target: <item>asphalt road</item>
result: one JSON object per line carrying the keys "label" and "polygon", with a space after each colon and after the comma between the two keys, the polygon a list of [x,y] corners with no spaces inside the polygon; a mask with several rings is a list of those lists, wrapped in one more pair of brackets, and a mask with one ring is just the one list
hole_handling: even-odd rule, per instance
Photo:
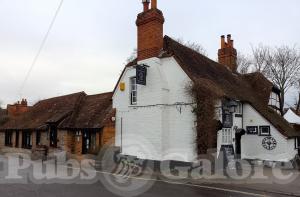
{"label": "asphalt road", "polygon": [[[0,184],[0,196],[3,197],[98,197],[102,196],[109,197],[118,197],[118,195],[113,193],[105,186],[99,181],[97,183],[84,185],[72,184],[67,185],[63,184],[35,184],[31,183],[27,184]],[[181,196],[190,197],[210,197],[208,196],[217,197],[240,197],[263,196],[275,196],[273,195],[265,195],[253,192],[245,191],[239,191],[235,190],[231,191],[225,191],[221,189],[213,187],[211,188],[206,188],[206,186],[201,187],[191,185],[173,184],[160,181],[150,182],[153,184],[150,189],[137,196],[150,197],[183,197]],[[144,180],[133,180],[138,183],[149,182]],[[126,192],[120,192],[122,194],[126,196]]]}
{"label": "asphalt road", "polygon": [[[129,178],[125,176],[118,176],[103,172],[95,172],[94,183],[90,183],[80,178],[81,184],[74,184],[74,182],[78,183],[76,180],[72,183],[67,184],[66,182],[58,184],[58,182],[54,180],[50,181],[45,181],[47,184],[37,181],[34,184],[29,181],[25,184],[11,183],[7,183],[4,175],[1,174],[1,170],[3,170],[5,165],[12,167],[20,164],[14,163],[9,163],[9,165],[5,159],[0,164],[0,197],[98,197],[102,196],[109,197],[117,197],[122,196],[127,197],[131,196],[154,197],[211,197],[249,197],[278,196],[280,195],[269,194],[265,194],[249,190],[241,189],[227,185],[225,190],[221,188],[224,186],[218,184],[210,185],[195,185],[183,183],[176,183],[168,181],[153,179],[153,177],[142,176],[135,178]],[[67,169],[64,167],[59,169],[63,172],[69,171],[71,172],[77,168]],[[33,171],[29,168],[24,169],[24,174],[29,174]],[[33,180],[31,176],[27,176],[26,180]]]}

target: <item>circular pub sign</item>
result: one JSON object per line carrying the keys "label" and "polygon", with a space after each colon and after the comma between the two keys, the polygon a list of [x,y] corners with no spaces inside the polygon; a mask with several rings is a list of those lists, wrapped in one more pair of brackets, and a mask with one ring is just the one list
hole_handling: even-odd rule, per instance
{"label": "circular pub sign", "polygon": [[277,144],[276,140],[272,137],[267,137],[262,140],[262,145],[265,149],[270,150],[274,150],[276,148]]}

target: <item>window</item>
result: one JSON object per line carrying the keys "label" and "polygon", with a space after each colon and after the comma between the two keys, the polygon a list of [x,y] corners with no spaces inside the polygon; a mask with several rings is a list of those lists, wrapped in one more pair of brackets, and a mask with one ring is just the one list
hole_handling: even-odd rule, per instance
{"label": "window", "polygon": [[279,109],[280,107],[280,102],[279,95],[277,93],[273,92],[272,92],[270,96],[269,102],[269,106],[271,106]]}
{"label": "window", "polygon": [[247,126],[246,128],[248,136],[249,135],[258,135],[258,127],[256,126]]}
{"label": "window", "polygon": [[40,145],[41,141],[41,131],[37,131],[36,134],[36,145]]}
{"label": "window", "polygon": [[132,77],[131,79],[130,77],[130,104],[132,105],[136,105],[137,103],[137,90],[136,77]]}
{"label": "window", "polygon": [[223,115],[223,127],[226,128],[231,128],[233,125],[233,118],[231,113],[226,113],[224,110]]}
{"label": "window", "polygon": [[234,112],[234,113],[238,114],[242,114],[242,107],[243,107],[241,103],[237,103],[239,104],[236,106],[235,105]]}
{"label": "window", "polygon": [[259,127],[260,131],[260,136],[270,136],[270,126],[261,126]]}
{"label": "window", "polygon": [[[97,136],[96,131],[93,131],[87,130],[82,132],[82,154],[97,154],[97,149],[99,145],[97,145]],[[99,137],[98,140],[100,140]]]}
{"label": "window", "polygon": [[231,129],[227,128],[226,128],[222,130],[222,144],[232,144],[232,134]]}
{"label": "window", "polygon": [[22,132],[22,148],[29,149],[31,149],[32,145],[32,141],[31,132],[27,131],[23,131],[25,132]]}
{"label": "window", "polygon": [[12,146],[12,132],[6,131],[5,134],[5,146]]}

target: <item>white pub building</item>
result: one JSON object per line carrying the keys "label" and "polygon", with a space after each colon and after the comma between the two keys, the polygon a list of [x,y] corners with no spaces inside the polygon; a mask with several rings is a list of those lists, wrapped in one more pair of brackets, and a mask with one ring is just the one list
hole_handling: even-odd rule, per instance
{"label": "white pub building", "polygon": [[[148,0],[143,0],[144,10],[138,16],[136,21],[138,32],[138,55],[137,59],[129,63],[124,69],[115,88],[113,96],[113,106],[116,110],[116,134],[115,145],[120,148],[122,154],[133,156],[142,159],[161,161],[172,160],[187,162],[192,162],[197,159],[199,151],[199,141],[208,144],[205,146],[218,152],[224,148],[231,149],[233,154],[242,159],[274,161],[292,161],[298,153],[298,143],[296,139],[300,134],[286,121],[278,113],[280,101],[278,89],[260,73],[242,74],[237,73],[237,53],[230,35],[221,37],[221,47],[218,52],[219,62],[214,61],[164,35],[163,34],[164,15],[157,7],[157,0],[152,0],[150,8]],[[218,100],[214,117],[222,125],[213,132],[206,135],[208,139],[196,139],[202,137],[197,134],[197,117],[193,110],[195,102],[192,96],[187,93],[187,85],[195,83],[201,83],[202,81],[213,86],[222,93],[222,97]],[[139,150],[130,146],[136,135],[136,140],[142,139],[151,145],[146,155],[144,150]]]}

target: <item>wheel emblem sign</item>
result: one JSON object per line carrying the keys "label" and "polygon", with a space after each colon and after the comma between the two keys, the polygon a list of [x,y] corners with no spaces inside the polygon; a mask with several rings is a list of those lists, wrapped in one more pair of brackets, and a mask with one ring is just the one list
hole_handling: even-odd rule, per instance
{"label": "wheel emblem sign", "polygon": [[277,144],[276,140],[272,137],[267,137],[262,140],[262,145],[265,149],[270,150],[274,150],[276,148]]}

